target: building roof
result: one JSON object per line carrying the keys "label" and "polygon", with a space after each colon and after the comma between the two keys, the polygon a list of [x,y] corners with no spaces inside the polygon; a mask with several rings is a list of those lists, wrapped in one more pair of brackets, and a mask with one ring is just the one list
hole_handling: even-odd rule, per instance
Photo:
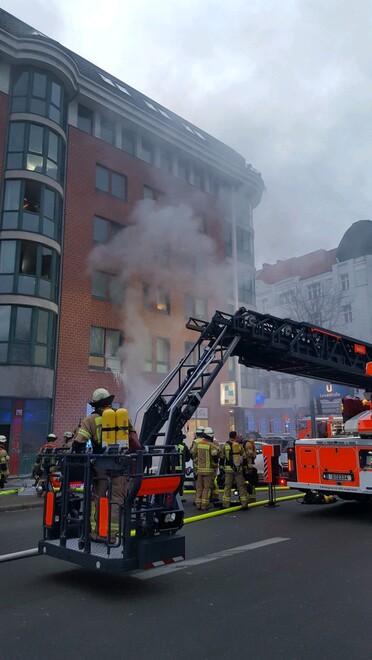
{"label": "building roof", "polygon": [[347,260],[364,256],[368,254],[372,254],[372,220],[359,220],[351,225],[351,226],[345,233],[339,244],[337,251],[337,258],[339,262],[347,261]]}
{"label": "building roof", "polygon": [[337,247],[328,251],[322,249],[297,257],[291,258],[287,260],[279,260],[274,264],[264,263],[261,270],[258,271],[257,278],[266,284],[273,284],[293,277],[297,277],[301,280],[323,274],[332,270],[332,266],[337,263]]}
{"label": "building roof", "polygon": [[56,45],[74,61],[81,75],[98,84],[109,92],[116,94],[127,102],[136,106],[141,110],[149,113],[161,122],[172,126],[197,143],[208,147],[241,168],[246,167],[260,179],[261,175],[251,165],[247,165],[245,159],[233,149],[204,131],[123,82],[62,45],[4,10],[0,8],[0,29],[16,38],[35,38],[39,41]]}

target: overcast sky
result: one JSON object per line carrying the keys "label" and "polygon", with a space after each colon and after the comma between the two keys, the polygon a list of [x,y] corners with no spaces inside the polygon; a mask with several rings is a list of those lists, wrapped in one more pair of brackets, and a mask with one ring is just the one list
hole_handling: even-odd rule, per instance
{"label": "overcast sky", "polygon": [[267,191],[254,215],[256,238],[256,265],[296,256],[319,248],[330,249],[337,246],[347,228],[359,219],[372,219],[372,57],[370,43],[372,20],[372,0],[214,0],[56,0],[0,0],[1,7],[40,30],[233,147],[263,175]]}

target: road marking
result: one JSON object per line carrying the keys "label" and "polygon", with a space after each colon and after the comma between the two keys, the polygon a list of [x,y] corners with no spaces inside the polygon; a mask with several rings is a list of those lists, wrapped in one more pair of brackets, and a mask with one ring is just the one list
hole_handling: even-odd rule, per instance
{"label": "road marking", "polygon": [[232,548],[215,553],[182,562],[153,569],[134,571],[128,574],[142,580],[147,580],[159,576],[186,569],[206,563],[238,554],[270,545],[290,540],[289,538],[277,537],[273,537],[271,538],[245,545]]}

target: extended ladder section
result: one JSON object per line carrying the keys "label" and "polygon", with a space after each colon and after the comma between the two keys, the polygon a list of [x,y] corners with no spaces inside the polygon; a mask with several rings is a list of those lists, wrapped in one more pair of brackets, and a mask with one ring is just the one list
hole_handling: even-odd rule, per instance
{"label": "extended ladder section", "polygon": [[150,398],[142,405],[145,409],[140,434],[140,442],[143,447],[155,444],[158,437],[164,438],[162,445],[176,445],[182,437],[182,428],[195,412],[203,397],[229,357],[233,354],[240,340],[240,334],[233,331],[225,324],[220,324],[213,319],[211,323],[206,325],[202,332],[200,337],[176,367],[164,380]]}
{"label": "extended ladder section", "polygon": [[225,346],[230,345],[232,338],[238,336],[239,340],[230,354],[238,357],[240,363],[248,367],[259,368],[327,381],[332,383],[346,385],[372,391],[372,377],[366,375],[366,364],[372,361],[372,345],[308,323],[284,319],[241,308],[234,315],[217,311],[210,323],[190,317],[187,328],[200,332],[205,341],[211,334],[219,338],[215,341]]}

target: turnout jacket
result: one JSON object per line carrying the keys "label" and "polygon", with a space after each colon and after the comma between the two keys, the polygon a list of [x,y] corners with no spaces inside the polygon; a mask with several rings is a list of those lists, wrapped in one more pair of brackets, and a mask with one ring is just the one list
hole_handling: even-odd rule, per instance
{"label": "turnout jacket", "polygon": [[[83,419],[73,442],[82,445],[81,451],[84,451],[84,447],[89,440],[91,440],[93,453],[102,453],[103,449],[102,444],[102,414],[103,410],[99,409]],[[138,439],[138,437],[131,420],[129,420],[129,452],[137,451],[141,449]]]}
{"label": "turnout jacket", "polygon": [[197,473],[203,475],[214,474],[215,467],[218,461],[218,450],[214,444],[206,439],[198,438],[192,446],[191,451],[193,459],[197,461]]}

